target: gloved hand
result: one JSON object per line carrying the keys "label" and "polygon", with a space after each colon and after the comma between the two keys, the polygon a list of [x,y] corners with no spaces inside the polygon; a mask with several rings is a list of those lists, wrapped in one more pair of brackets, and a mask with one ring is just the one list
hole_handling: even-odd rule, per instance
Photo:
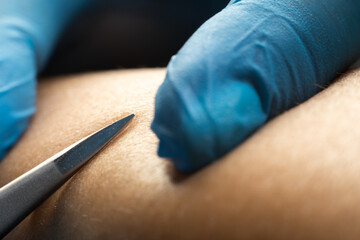
{"label": "gloved hand", "polygon": [[43,67],[55,42],[66,23],[86,5],[92,0],[28,0],[24,1],[20,0],[0,0],[0,159],[3,157],[7,150],[16,140],[28,124],[29,118],[34,112],[35,108],[35,89],[36,85],[35,80],[37,72]]}
{"label": "gloved hand", "polygon": [[196,170],[212,162],[227,153],[244,140],[268,120],[290,108],[308,99],[320,90],[319,85],[325,86],[360,56],[360,0],[354,0],[242,0],[234,0],[222,11],[204,24],[190,39],[169,64],[166,79],[158,91],[156,98],[155,117],[151,127],[160,139],[158,154],[162,157],[171,158],[177,168],[182,171],[189,172]]}

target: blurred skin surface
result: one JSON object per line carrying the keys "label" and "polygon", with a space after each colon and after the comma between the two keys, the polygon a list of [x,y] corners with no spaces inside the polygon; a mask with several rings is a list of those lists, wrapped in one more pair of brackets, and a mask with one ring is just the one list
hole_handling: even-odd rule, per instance
{"label": "blurred skin surface", "polygon": [[0,187],[84,136],[130,113],[135,113],[136,117],[128,129],[99,154],[72,179],[14,230],[6,239],[357,239],[360,233],[360,192],[359,188],[360,176],[359,148],[360,130],[357,126],[360,121],[360,70],[354,70],[314,98],[273,120],[242,145],[219,161],[192,175],[183,175],[175,171],[170,162],[156,157],[157,139],[149,128],[153,115],[155,93],[165,74],[165,69],[148,70],[144,69],[98,73],[55,78],[39,82],[37,112],[26,132],[18,143],[0,164]]}

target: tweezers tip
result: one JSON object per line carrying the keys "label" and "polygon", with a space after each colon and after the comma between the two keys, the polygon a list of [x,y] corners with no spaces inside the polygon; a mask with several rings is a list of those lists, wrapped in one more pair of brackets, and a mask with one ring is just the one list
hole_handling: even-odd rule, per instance
{"label": "tweezers tip", "polygon": [[128,116],[124,118],[124,120],[129,122],[131,120],[135,117],[135,114],[132,114],[128,115]]}
{"label": "tweezers tip", "polygon": [[119,126],[120,127],[119,131],[120,130],[128,124],[135,116],[135,114],[131,114],[121,119],[114,123],[115,124]]}

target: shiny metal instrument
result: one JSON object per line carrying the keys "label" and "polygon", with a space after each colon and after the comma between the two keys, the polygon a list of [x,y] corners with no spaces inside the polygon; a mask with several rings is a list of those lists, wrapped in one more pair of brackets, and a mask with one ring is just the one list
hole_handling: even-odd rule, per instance
{"label": "shiny metal instrument", "polygon": [[134,115],[132,114],[86,137],[65,149],[24,174],[0,189],[0,238],[4,237],[44,201],[48,198],[68,180],[90,159],[98,152],[130,122]]}

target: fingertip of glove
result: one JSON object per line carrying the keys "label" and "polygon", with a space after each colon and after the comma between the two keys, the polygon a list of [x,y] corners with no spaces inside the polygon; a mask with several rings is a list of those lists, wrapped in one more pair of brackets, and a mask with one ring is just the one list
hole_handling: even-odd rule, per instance
{"label": "fingertip of glove", "polygon": [[14,65],[9,61],[0,62],[0,116],[1,114],[0,123],[0,159],[4,156],[9,149],[17,140],[28,125],[30,117],[32,116],[35,111],[35,96],[36,90],[35,71],[30,64],[26,68],[20,69],[15,68],[18,65]]}
{"label": "fingertip of glove", "polygon": [[[201,158],[197,158],[198,154],[194,150],[194,145],[192,142],[195,136],[190,136],[196,134],[197,130],[192,128],[197,124],[193,123],[190,123],[186,111],[182,106],[183,104],[171,83],[167,78],[159,89],[156,98],[155,117],[150,127],[159,139],[158,154],[161,157],[171,160],[177,169],[183,172],[193,172],[212,161],[207,157],[208,153],[203,153]],[[204,148],[201,141],[196,146],[198,151],[203,151]]]}

